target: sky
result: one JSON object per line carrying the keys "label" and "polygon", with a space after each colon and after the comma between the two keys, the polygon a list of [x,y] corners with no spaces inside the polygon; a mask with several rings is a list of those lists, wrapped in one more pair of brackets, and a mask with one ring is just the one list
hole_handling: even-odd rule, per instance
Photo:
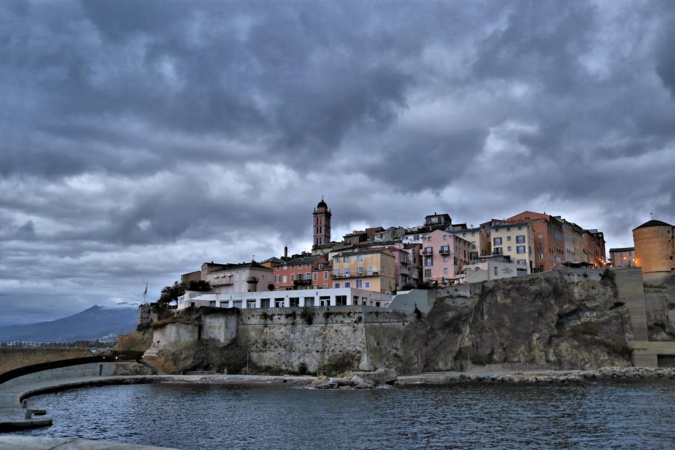
{"label": "sky", "polygon": [[131,307],[143,301],[147,282],[147,301],[156,301],[162,288],[209,261],[232,263],[269,258],[310,249],[312,210],[323,196],[333,214],[333,239],[364,227],[417,226],[431,213],[449,213],[454,223],[476,224],[530,210],[555,215],[605,234],[607,248],[633,246],[631,230],[653,217],[675,225],[675,1],[356,1],[70,1],[3,1],[0,11],[0,325],[53,320],[96,305]]}

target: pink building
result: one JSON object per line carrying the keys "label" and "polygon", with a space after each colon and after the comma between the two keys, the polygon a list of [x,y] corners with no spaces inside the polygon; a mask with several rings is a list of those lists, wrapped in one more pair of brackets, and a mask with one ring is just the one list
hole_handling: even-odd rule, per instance
{"label": "pink building", "polygon": [[436,230],[425,235],[422,239],[422,248],[421,253],[424,282],[437,282],[440,284],[448,284],[451,277],[457,275],[462,266],[469,263],[472,243],[449,232],[442,230]]}

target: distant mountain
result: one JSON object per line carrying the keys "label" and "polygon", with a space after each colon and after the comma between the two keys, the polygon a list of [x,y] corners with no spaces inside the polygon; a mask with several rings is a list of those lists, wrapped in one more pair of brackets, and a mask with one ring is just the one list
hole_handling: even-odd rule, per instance
{"label": "distant mountain", "polygon": [[106,308],[94,306],[86,310],[71,316],[52,321],[32,324],[6,326],[0,327],[0,341],[14,340],[31,341],[47,341],[68,342],[82,340],[95,340],[112,334],[117,335],[130,333],[136,328],[138,313],[136,309],[130,308]]}

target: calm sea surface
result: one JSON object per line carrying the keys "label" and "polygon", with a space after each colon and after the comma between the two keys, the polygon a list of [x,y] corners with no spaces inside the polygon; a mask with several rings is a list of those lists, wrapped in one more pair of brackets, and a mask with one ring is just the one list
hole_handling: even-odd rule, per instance
{"label": "calm sea surface", "polygon": [[620,449],[675,448],[675,381],[662,380],[636,383],[598,383],[579,385],[487,385],[475,384],[401,387],[371,390],[313,390],[283,385],[226,385],[158,384],[83,388],[33,397],[28,402],[47,409],[55,421],[52,427],[28,431],[18,434],[58,437],[77,437],[193,449],[267,448],[278,449],[317,448],[325,449],[408,448],[492,448],[496,449],[547,448],[613,448]]}

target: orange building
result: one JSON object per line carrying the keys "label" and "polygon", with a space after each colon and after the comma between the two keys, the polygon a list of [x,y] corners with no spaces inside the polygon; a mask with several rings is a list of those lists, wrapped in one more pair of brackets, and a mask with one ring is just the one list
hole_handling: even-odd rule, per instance
{"label": "orange building", "polygon": [[527,222],[531,224],[534,232],[534,272],[540,272],[549,271],[563,266],[565,255],[565,244],[563,226],[563,222],[555,217],[545,214],[530,211],[526,211],[505,220],[509,223]]}
{"label": "orange building", "polygon": [[327,288],[331,287],[331,272],[332,266],[325,256],[321,256],[304,255],[283,262],[277,265],[273,268],[275,290],[287,290],[310,289]]}
{"label": "orange building", "polygon": [[644,281],[660,281],[675,273],[675,250],[674,235],[675,227],[662,221],[655,220],[651,220],[643,224],[633,230],[633,236],[635,248],[636,262],[636,266],[641,267]]}

